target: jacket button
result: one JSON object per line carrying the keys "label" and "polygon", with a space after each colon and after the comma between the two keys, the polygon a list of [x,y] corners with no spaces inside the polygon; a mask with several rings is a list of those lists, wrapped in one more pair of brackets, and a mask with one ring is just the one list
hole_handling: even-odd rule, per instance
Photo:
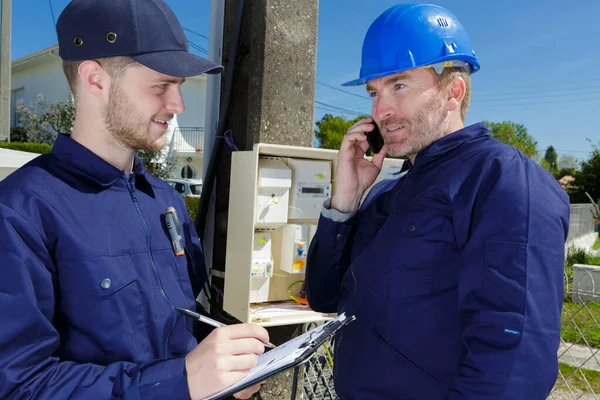
{"label": "jacket button", "polygon": [[108,289],[112,286],[112,282],[110,278],[106,278],[102,280],[100,286],[104,289]]}
{"label": "jacket button", "polygon": [[343,235],[341,234],[337,234],[336,236],[336,240],[341,241],[343,239]]}
{"label": "jacket button", "polygon": [[414,232],[416,228],[414,224],[412,223],[408,225],[408,231],[410,232]]}

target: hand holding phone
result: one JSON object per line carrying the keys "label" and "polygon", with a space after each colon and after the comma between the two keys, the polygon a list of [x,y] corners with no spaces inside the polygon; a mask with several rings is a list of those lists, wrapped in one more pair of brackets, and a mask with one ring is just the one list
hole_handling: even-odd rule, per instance
{"label": "hand holding phone", "polygon": [[370,149],[372,150],[374,154],[378,154],[381,150],[384,144],[384,140],[382,136],[379,128],[377,124],[373,122],[374,128],[371,132],[365,132]]}

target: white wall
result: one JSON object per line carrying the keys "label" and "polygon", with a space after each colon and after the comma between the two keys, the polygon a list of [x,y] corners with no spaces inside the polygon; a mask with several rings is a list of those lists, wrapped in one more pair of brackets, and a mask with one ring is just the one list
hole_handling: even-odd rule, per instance
{"label": "white wall", "polygon": [[182,95],[185,105],[185,111],[177,116],[179,127],[204,127],[205,115],[206,87],[206,79],[203,77],[193,77],[187,79],[185,83],[181,86]]}
{"label": "white wall", "polygon": [[38,99],[38,94],[42,94],[44,98],[53,103],[69,99],[70,93],[67,81],[63,73],[60,59],[56,59],[32,68],[17,72],[12,74],[11,85],[11,90],[15,90],[20,88],[24,88],[24,105],[27,107],[31,106]]}

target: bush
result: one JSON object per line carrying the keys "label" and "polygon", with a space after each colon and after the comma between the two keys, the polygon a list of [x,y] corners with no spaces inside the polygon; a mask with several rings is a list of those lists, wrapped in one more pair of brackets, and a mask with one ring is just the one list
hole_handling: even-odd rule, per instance
{"label": "bush", "polygon": [[185,196],[184,198],[186,205],[188,213],[192,221],[194,221],[196,216],[197,211],[199,204],[199,198],[195,197],[193,197]]}
{"label": "bush", "polygon": [[52,148],[50,145],[42,143],[35,143],[29,142],[25,143],[21,142],[10,142],[8,143],[0,143],[0,148],[2,148],[33,153],[40,154],[46,154],[50,152]]}
{"label": "bush", "polygon": [[572,266],[575,264],[588,264],[590,259],[590,255],[585,251],[586,250],[581,248],[569,247],[567,250],[567,256],[565,262],[565,266],[568,267]]}

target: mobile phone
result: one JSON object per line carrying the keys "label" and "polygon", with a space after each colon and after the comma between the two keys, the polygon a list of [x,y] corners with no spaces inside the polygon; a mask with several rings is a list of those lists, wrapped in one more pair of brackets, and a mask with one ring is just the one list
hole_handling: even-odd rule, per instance
{"label": "mobile phone", "polygon": [[384,144],[384,140],[382,136],[379,128],[377,124],[373,123],[374,129],[369,132],[365,132],[370,149],[376,154],[380,152]]}

